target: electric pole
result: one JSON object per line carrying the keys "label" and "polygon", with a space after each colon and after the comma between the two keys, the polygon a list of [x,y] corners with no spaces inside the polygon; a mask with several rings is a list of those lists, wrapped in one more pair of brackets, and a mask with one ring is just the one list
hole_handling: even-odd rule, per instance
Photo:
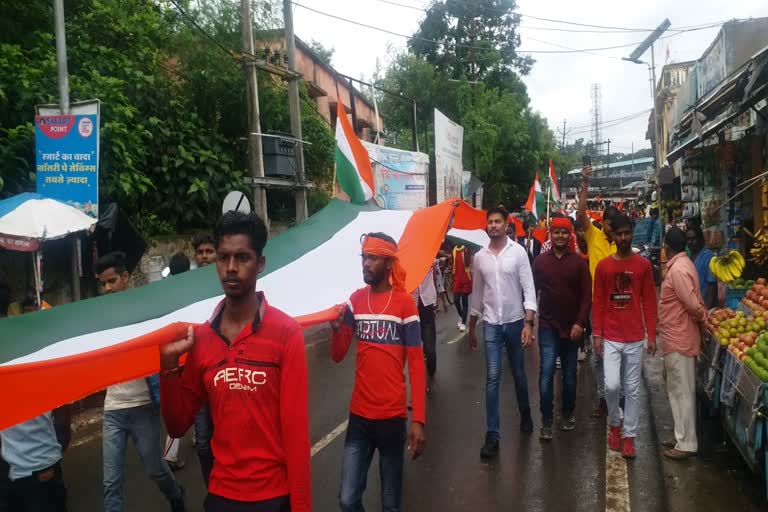
{"label": "electric pole", "polygon": [[563,128],[561,132],[559,128],[556,130],[562,135],[562,139],[561,150],[565,150],[565,139],[567,134],[570,133],[570,130],[566,130],[567,123],[567,119],[563,119]]}
{"label": "electric pole", "polygon": [[[264,178],[264,171],[258,93],[257,68],[254,59],[255,51],[252,24],[251,0],[241,0],[241,18],[242,60],[247,82],[247,97],[249,120],[248,146],[249,152],[249,174],[252,179]],[[252,183],[254,210],[264,221],[268,228],[269,223],[265,188],[262,184]]]}
{"label": "electric pole", "polygon": [[[295,155],[299,186],[294,191],[295,196],[296,224],[301,223],[308,219],[307,198],[307,190],[304,186],[305,174],[301,117],[298,76],[296,67],[296,49],[294,32],[292,4],[290,0],[283,0],[283,13],[285,28],[285,35],[287,54],[288,68],[291,73],[288,80],[288,92],[291,132],[297,143]],[[353,94],[351,83],[350,85],[350,95]]]}

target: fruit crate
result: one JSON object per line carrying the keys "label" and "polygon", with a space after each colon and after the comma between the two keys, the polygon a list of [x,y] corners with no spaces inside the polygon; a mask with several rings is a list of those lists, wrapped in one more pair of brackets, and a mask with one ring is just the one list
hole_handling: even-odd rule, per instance
{"label": "fruit crate", "polygon": [[734,310],[738,309],[741,301],[744,297],[746,293],[747,289],[743,288],[732,288],[728,287],[726,290],[726,295],[725,306]]}

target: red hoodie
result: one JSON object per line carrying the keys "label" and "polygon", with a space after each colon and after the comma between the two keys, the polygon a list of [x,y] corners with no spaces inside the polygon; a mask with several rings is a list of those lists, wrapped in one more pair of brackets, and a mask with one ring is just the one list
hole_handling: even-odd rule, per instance
{"label": "red hoodie", "polygon": [[195,415],[204,403],[209,402],[214,428],[211,446],[216,457],[208,488],[212,494],[237,501],[254,502],[290,495],[291,511],[296,512],[311,512],[310,449],[308,423],[308,387],[305,349],[302,330],[294,320],[282,312],[268,305],[262,293],[260,310],[256,319],[229,343],[219,332],[220,316],[225,303],[220,303],[210,321],[195,329],[195,344],[187,359],[181,377],[177,372],[160,378],[162,414],[171,437],[181,437],[193,423]]}

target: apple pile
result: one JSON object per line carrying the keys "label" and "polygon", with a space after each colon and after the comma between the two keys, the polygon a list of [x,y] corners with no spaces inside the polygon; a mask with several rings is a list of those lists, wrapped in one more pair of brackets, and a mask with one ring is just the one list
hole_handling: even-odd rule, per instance
{"label": "apple pile", "polygon": [[[757,314],[764,315],[768,312],[768,286],[765,278],[758,278],[747,292],[741,302],[751,309]],[[745,284],[749,282],[748,280]]]}
{"label": "apple pile", "polygon": [[755,345],[759,337],[766,329],[767,320],[763,315],[747,316],[742,311],[735,311],[729,308],[713,309],[706,322],[706,327],[715,337],[722,346],[727,347],[738,358],[743,361],[746,357],[746,350]]}

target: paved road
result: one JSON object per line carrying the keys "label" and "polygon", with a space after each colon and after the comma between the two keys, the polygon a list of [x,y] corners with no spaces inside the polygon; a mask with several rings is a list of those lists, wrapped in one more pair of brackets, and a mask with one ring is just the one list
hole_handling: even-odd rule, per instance
{"label": "paved road", "polygon": [[[593,383],[589,364],[580,363],[576,431],[565,433],[557,430],[553,442],[541,443],[537,436],[539,420],[535,414],[536,431],[532,434],[520,434],[511,373],[505,368],[502,387],[502,440],[499,460],[489,464],[480,462],[479,453],[485,430],[484,405],[484,356],[482,350],[472,353],[456,331],[455,312],[440,316],[438,324],[438,378],[436,394],[428,400],[427,429],[428,443],[426,453],[420,460],[405,462],[404,510],[477,511],[614,511],[655,512],[666,510],[665,488],[645,391],[643,395],[643,412],[637,441],[638,459],[628,463],[606,451],[606,421],[589,418],[593,397]],[[338,366],[330,361],[328,345],[320,345],[308,349],[310,385],[310,439],[318,450],[312,460],[314,510],[325,512],[336,510],[344,429],[339,428],[347,417],[354,372],[354,353]],[[69,486],[71,510],[77,512],[101,511],[101,438],[97,435],[82,440],[66,453],[65,476]],[[126,510],[143,512],[166,511],[167,506],[159,492],[143,474],[135,453],[131,452],[127,461]],[[194,451],[187,445],[187,467],[176,473],[187,489],[189,510],[200,511],[204,491]],[[538,406],[538,351],[531,350],[526,354],[531,404]],[[375,458],[365,498],[366,510],[380,510],[377,462]]]}

